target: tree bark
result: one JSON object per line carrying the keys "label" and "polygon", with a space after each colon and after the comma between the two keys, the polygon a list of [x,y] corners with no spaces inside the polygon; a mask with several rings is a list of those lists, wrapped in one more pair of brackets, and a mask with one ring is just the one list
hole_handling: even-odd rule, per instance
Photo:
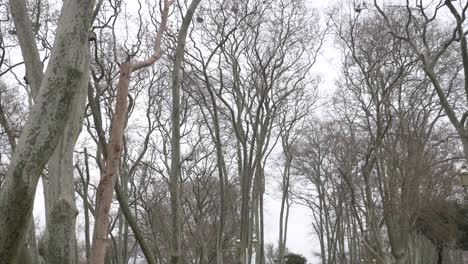
{"label": "tree bark", "polygon": [[[78,93],[74,97],[71,111],[71,115],[62,138],[48,163],[49,173],[48,182],[43,184],[48,184],[48,191],[47,198],[50,211],[47,220],[47,254],[48,263],[67,264],[77,263],[75,224],[78,213],[76,206],[75,195],[73,156],[76,141],[81,131],[84,108],[86,101],[86,92],[89,79],[88,74],[83,79]],[[86,72],[90,71],[88,66]]]}
{"label": "tree bark", "polygon": [[[85,226],[85,247],[86,263],[89,263],[91,254],[90,230],[90,225],[89,208],[88,201],[83,201],[84,214]],[[83,180],[83,193],[84,199],[88,199],[88,187],[90,179],[90,177],[88,155],[87,149],[85,147],[84,151],[85,173]]]}
{"label": "tree bark", "polygon": [[26,78],[30,85],[32,98],[35,98],[41,85],[43,77],[43,65],[37,48],[32,25],[27,10],[25,0],[13,0],[9,2],[12,15],[21,50],[26,68]]}
{"label": "tree bark", "polygon": [[181,67],[185,52],[186,37],[195,11],[201,0],[193,0],[188,9],[182,22],[177,39],[177,45],[172,75],[172,127],[171,150],[171,168],[169,184],[171,211],[171,231],[172,235],[170,247],[170,264],[179,264],[181,252],[180,249],[181,225],[180,186],[179,184],[181,172],[180,151],[180,93]]}
{"label": "tree bark", "polygon": [[[86,68],[88,43],[88,30],[90,26],[89,10],[93,7],[92,0],[71,0],[64,2],[50,60],[34,105],[21,135],[7,173],[5,182],[0,195],[0,215],[5,216],[0,218],[0,259],[6,263],[14,263],[29,226],[37,183],[40,175],[60,139],[67,124],[75,95],[81,87],[82,80],[87,76]],[[24,1],[17,0],[10,3],[25,5]]]}
{"label": "tree bark", "polygon": [[140,229],[136,220],[131,213],[130,209],[128,205],[128,200],[126,196],[124,196],[123,191],[118,183],[114,185],[117,199],[119,201],[120,207],[125,218],[132,231],[142,250],[148,264],[156,264],[157,262],[155,257],[152,253],[150,246],[145,242],[145,238],[143,233]]}
{"label": "tree bark", "polygon": [[[133,64],[129,61],[123,62],[120,67],[120,75],[117,90],[115,112],[111,122],[112,125],[110,137],[110,142],[107,146],[105,167],[99,183],[96,198],[96,215],[91,254],[91,264],[103,264],[106,256],[107,240],[109,221],[110,207],[112,200],[114,188],[119,170],[121,154],[123,146],[123,139],[127,116],[127,99],[129,84],[132,72],[142,68],[150,66],[160,58],[162,54],[161,45],[163,33],[166,29],[170,5],[174,4],[174,0],[165,0],[164,8],[161,15],[161,23],[155,39],[154,53],[147,59]],[[100,144],[105,146],[105,140],[101,134],[100,139]],[[95,110],[93,113],[95,120],[100,119]],[[96,108],[96,104],[91,107]],[[144,244],[140,241],[140,245]]]}
{"label": "tree bark", "polygon": [[[285,163],[283,173],[282,196],[280,212],[279,229],[279,234],[278,257],[278,264],[282,264],[283,262],[285,252],[287,236],[287,230],[289,211],[288,201],[289,199],[290,170],[292,159],[290,151],[287,144],[283,144],[283,150],[285,154]],[[282,140],[287,140],[286,137]],[[288,208],[284,207],[288,206]]]}
{"label": "tree bark", "polygon": [[104,172],[101,177],[98,187],[96,198],[96,215],[92,246],[91,259],[91,264],[100,264],[104,263],[107,245],[107,237],[109,225],[109,216],[115,182],[117,173],[120,166],[120,159],[122,148],[123,138],[127,109],[127,99],[128,89],[132,67],[131,62],[123,62],[120,68],[120,73],[117,91],[115,111],[114,115],[112,119],[111,140],[107,150],[108,158],[107,156]]}

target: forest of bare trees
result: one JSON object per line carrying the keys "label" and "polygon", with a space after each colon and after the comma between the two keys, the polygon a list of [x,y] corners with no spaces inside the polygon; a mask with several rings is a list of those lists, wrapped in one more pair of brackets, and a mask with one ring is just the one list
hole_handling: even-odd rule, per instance
{"label": "forest of bare trees", "polygon": [[[0,264],[314,264],[460,264],[468,262],[468,182],[463,186],[461,178],[468,175],[468,28],[468,0],[340,0],[325,2],[311,0],[0,0]],[[310,223],[303,237],[296,237],[298,227],[292,212]],[[307,252],[291,246],[291,241],[302,243]],[[275,217],[266,204],[274,204]]]}

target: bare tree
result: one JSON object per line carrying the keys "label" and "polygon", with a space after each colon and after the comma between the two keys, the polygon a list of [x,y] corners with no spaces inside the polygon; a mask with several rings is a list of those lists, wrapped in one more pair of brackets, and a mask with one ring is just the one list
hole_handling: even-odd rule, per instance
{"label": "bare tree", "polygon": [[[191,66],[200,74],[197,80],[208,86],[208,93],[202,93],[200,97],[209,97],[205,102],[210,108],[206,111],[212,114],[213,123],[219,127],[227,125],[230,132],[234,137],[228,147],[236,153],[237,171],[242,200],[239,257],[240,263],[247,263],[252,255],[252,241],[256,239],[258,243],[255,249],[258,263],[264,263],[263,199],[265,186],[264,171],[267,157],[278,139],[272,135],[272,130],[276,125],[275,121],[293,91],[309,84],[308,73],[315,60],[315,55],[321,44],[322,37],[320,27],[315,27],[316,17],[310,17],[299,11],[304,7],[302,2],[295,3],[250,1],[230,6],[223,2],[215,2],[211,5],[213,9],[206,8],[201,21],[205,28],[208,39],[200,44],[194,40],[195,51],[189,53],[194,61]],[[221,165],[226,158],[222,157],[223,150],[222,137],[214,132],[215,143],[219,144],[217,155]],[[205,53],[203,47],[206,47],[213,52]],[[311,41],[314,37],[317,41]]]}
{"label": "bare tree", "polygon": [[[0,198],[0,212],[6,216],[1,219],[0,259],[13,264],[26,234],[31,216],[34,197],[38,179],[64,130],[70,116],[70,109],[76,94],[87,83],[88,55],[88,33],[90,26],[90,15],[94,7],[93,1],[66,1],[63,7],[54,46],[47,70],[42,80],[36,80],[37,93],[35,104],[25,125],[7,174]],[[16,31],[30,40],[32,40],[31,24],[27,15],[25,1],[12,1],[10,7],[13,11],[13,18],[18,19]],[[74,218],[76,214],[74,207],[65,200],[61,200],[61,209],[53,212],[56,217]],[[23,56],[32,61],[37,61],[37,58],[28,57],[28,51],[24,48]],[[29,70],[42,72],[42,68],[33,67]],[[38,76],[32,72],[30,76]],[[81,19],[73,19],[77,16]]]}
{"label": "bare tree", "polygon": [[[440,104],[451,123],[457,132],[464,149],[466,158],[468,155],[468,137],[466,131],[466,105],[468,101],[468,51],[464,23],[468,4],[461,1],[456,7],[453,0],[437,1],[427,6],[418,1],[413,5],[409,1],[400,6],[389,6],[384,8],[375,0],[373,4],[385,22],[386,29],[394,38],[407,43],[416,56],[424,73],[430,81],[434,90],[437,94]],[[449,27],[443,26],[442,10],[447,10],[451,15]],[[460,99],[456,95],[463,95]]]}
{"label": "bare tree", "polygon": [[127,97],[129,84],[132,72],[138,71],[142,68],[150,66],[158,60],[162,54],[161,46],[162,36],[166,28],[170,7],[174,1],[165,0],[161,16],[161,23],[157,34],[155,38],[154,53],[146,60],[133,63],[127,58],[120,66],[120,70],[119,81],[117,86],[116,105],[115,112],[112,119],[112,127],[110,135],[111,140],[106,150],[106,157],[105,168],[98,187],[96,199],[96,217],[93,238],[93,245],[91,251],[91,263],[98,264],[104,262],[107,244],[107,239],[109,223],[109,215],[113,192],[121,157],[122,143],[127,113]]}

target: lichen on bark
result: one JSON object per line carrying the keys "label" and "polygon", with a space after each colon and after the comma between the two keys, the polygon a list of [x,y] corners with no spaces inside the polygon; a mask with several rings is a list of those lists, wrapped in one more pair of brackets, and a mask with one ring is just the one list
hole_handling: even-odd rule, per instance
{"label": "lichen on bark", "polygon": [[[89,16],[95,2],[91,0],[71,0],[64,1],[53,47],[46,72],[43,78],[33,107],[19,139],[18,144],[7,172],[5,182],[0,193],[0,216],[0,233],[0,259],[2,263],[18,263],[16,259],[22,247],[29,226],[37,183],[40,175],[62,136],[70,116],[73,99],[80,89],[86,88],[82,83],[87,75],[88,40],[87,35],[90,20]],[[24,0],[17,0],[13,3],[21,2],[24,4]],[[74,229],[74,220],[70,222]],[[73,213],[69,217],[75,217]]]}

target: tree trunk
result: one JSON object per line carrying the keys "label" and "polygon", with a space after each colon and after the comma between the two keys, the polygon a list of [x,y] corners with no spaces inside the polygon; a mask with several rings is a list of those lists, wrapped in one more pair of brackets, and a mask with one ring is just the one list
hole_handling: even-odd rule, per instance
{"label": "tree trunk", "polygon": [[291,159],[291,155],[288,149],[284,147],[286,161],[285,162],[283,173],[282,194],[281,206],[280,211],[279,236],[278,253],[278,264],[282,264],[285,252],[286,244],[287,233],[286,228],[288,224],[287,220],[288,218],[289,210],[285,210],[288,203],[289,195],[290,171]]}
{"label": "tree trunk", "polygon": [[437,264],[443,264],[443,247],[441,246],[437,246]]}
{"label": "tree trunk", "polygon": [[36,231],[35,226],[34,219],[32,216],[31,218],[29,230],[29,239],[28,237],[29,243],[29,248],[31,252],[33,259],[33,263],[36,264],[41,264],[40,256],[39,255],[38,248],[35,231]]}
{"label": "tree trunk", "polygon": [[215,144],[216,149],[217,163],[219,177],[220,199],[220,211],[219,220],[217,228],[216,254],[217,260],[217,264],[223,264],[223,252],[224,234],[225,216],[227,212],[227,208],[225,204],[226,200],[225,189],[225,185],[227,181],[227,176],[225,172],[226,171],[223,153],[222,152],[222,144],[221,140],[217,104],[213,92],[210,87],[208,87],[210,96],[213,106],[213,112],[214,138],[213,140]]}
{"label": "tree trunk", "polygon": [[[84,214],[85,226],[85,247],[86,263],[90,262],[91,251],[90,232],[90,227],[89,206],[88,201],[83,201]],[[84,177],[87,179],[83,181],[83,200],[88,198],[88,187],[90,179],[90,177],[88,155],[87,149],[86,148],[84,149],[85,155],[85,173]]]}
{"label": "tree trunk", "polygon": [[[0,218],[0,259],[6,263],[14,263],[29,226],[37,183],[40,175],[63,134],[69,118],[75,96],[81,87],[83,79],[87,77],[88,33],[90,19],[88,15],[93,6],[93,0],[70,0],[64,2],[55,40],[49,63],[36,99],[20,138],[8,170],[3,188],[0,195],[0,215],[5,216]],[[19,1],[23,2],[22,0],[11,1],[14,5]]]}
{"label": "tree trunk", "polygon": [[12,15],[21,50],[26,68],[26,78],[31,88],[31,93],[30,97],[34,99],[39,91],[43,77],[43,65],[37,48],[32,25],[27,10],[25,0],[15,0],[9,2]]}
{"label": "tree trunk", "polygon": [[141,248],[148,264],[156,264],[157,262],[155,257],[152,253],[150,246],[146,243],[144,235],[142,231],[141,231],[135,218],[131,213],[130,209],[128,205],[128,201],[127,196],[123,194],[123,191],[118,183],[115,186],[116,197],[119,202],[121,210],[124,215],[126,220],[132,231]]}
{"label": "tree trunk", "polygon": [[181,215],[180,196],[180,186],[179,184],[181,172],[180,151],[180,85],[181,77],[180,75],[182,63],[185,52],[185,46],[188,29],[191,23],[195,11],[201,0],[193,0],[188,9],[183,20],[177,39],[177,45],[172,75],[172,127],[171,150],[171,167],[169,183],[171,214],[171,231],[172,235],[170,247],[170,264],[179,264],[181,252],[180,250],[181,224],[180,213]]}
{"label": "tree trunk", "polygon": [[81,131],[86,95],[86,90],[88,83],[87,75],[83,78],[79,92],[75,95],[70,118],[60,142],[49,161],[49,173],[48,182],[43,184],[48,184],[48,192],[47,196],[49,209],[47,220],[47,226],[46,230],[47,244],[46,257],[48,263],[67,264],[77,263],[75,224],[78,211],[76,207],[75,194],[73,156],[76,141]]}
{"label": "tree trunk", "polygon": [[130,62],[121,63],[119,81],[117,91],[115,111],[114,115],[112,119],[111,140],[107,150],[107,157],[104,172],[101,177],[96,196],[96,215],[91,256],[91,264],[100,264],[104,263],[107,246],[107,239],[109,224],[109,216],[115,182],[120,165],[120,161],[127,110],[127,97],[130,78],[132,70],[132,66]]}
{"label": "tree trunk", "polygon": [[[93,241],[91,253],[91,264],[102,264],[106,258],[107,239],[109,224],[110,205],[111,205],[114,187],[116,187],[119,202],[124,200],[124,195],[116,185],[117,176],[119,172],[121,154],[123,146],[123,138],[127,117],[127,100],[129,83],[132,72],[152,65],[161,57],[162,53],[161,46],[162,36],[166,28],[170,5],[174,4],[174,0],[165,0],[161,16],[161,21],[158,32],[155,39],[154,52],[150,57],[142,61],[137,62],[133,64],[129,61],[121,63],[119,80],[117,90],[115,112],[111,124],[111,138],[106,150],[102,151],[106,160],[104,171],[98,186],[98,191],[96,197],[96,213],[95,226],[93,234]],[[99,111],[96,103],[90,103],[93,113],[93,118],[98,125],[99,142],[99,146],[106,147],[106,142],[100,120]],[[126,218],[130,219],[128,204],[121,204],[127,212]],[[145,256],[149,259],[153,259],[146,249]],[[143,240],[139,240],[140,245],[145,249]],[[92,97],[92,92],[89,92],[87,96]],[[132,230],[137,230],[134,224]]]}

